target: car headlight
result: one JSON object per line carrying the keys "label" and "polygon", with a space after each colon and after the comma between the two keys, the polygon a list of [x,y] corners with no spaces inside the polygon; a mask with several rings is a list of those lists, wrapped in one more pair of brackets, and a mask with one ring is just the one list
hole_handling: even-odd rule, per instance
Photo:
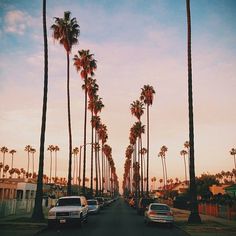
{"label": "car headlight", "polygon": [[69,214],[72,216],[79,216],[80,214],[80,212],[78,211],[74,211]]}
{"label": "car headlight", "polygon": [[56,216],[56,212],[54,211],[49,211],[48,216]]}

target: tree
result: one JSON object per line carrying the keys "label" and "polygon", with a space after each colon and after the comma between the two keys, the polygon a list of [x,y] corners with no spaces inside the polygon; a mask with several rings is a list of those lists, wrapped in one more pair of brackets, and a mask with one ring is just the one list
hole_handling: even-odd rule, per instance
{"label": "tree", "polygon": [[190,180],[190,208],[191,212],[189,216],[188,221],[190,223],[199,223],[202,221],[201,220],[198,209],[197,194],[196,190],[195,175],[194,151],[194,132],[193,111],[193,102],[192,81],[192,69],[191,48],[191,21],[190,4],[190,0],[186,0],[187,22],[187,45],[188,51],[187,49],[188,61],[188,96],[189,124],[189,134],[190,154],[189,158]]}
{"label": "tree", "polygon": [[64,13],[64,18],[54,17],[55,21],[55,23],[50,27],[53,31],[53,37],[54,39],[59,41],[59,44],[63,45],[66,51],[67,61],[67,98],[68,120],[68,125],[69,147],[69,159],[68,174],[67,195],[71,195],[72,192],[71,187],[71,177],[72,155],[72,140],[71,121],[70,100],[70,53],[73,45],[77,44],[78,42],[78,37],[80,33],[79,26],[77,23],[76,17],[71,19],[71,12],[67,11],[65,12]]}
{"label": "tree", "polygon": [[8,152],[10,153],[12,158],[11,163],[11,169],[13,169],[13,161],[14,155],[16,152],[17,151],[13,149]]}
{"label": "tree", "polygon": [[149,147],[149,108],[151,104],[152,106],[153,101],[153,97],[155,93],[155,91],[152,86],[148,85],[144,85],[144,86],[141,90],[141,94],[140,99],[146,104],[147,108],[147,178],[146,187],[147,195],[149,195],[149,150],[150,152]]}
{"label": "tree", "polygon": [[59,146],[55,145],[54,147],[55,155],[55,179],[57,176],[57,152],[61,150],[60,149]]}
{"label": "tree", "polygon": [[74,155],[74,163],[73,167],[74,165],[73,172],[73,183],[76,184],[77,184],[78,170],[78,158],[79,148],[77,147],[76,146],[73,150],[72,154]]}
{"label": "tree", "polygon": [[160,157],[162,162],[163,176],[163,190],[165,188],[166,184],[165,170],[163,158],[164,158],[164,154],[161,150],[158,154],[158,157]]}
{"label": "tree", "polygon": [[89,76],[93,77],[95,69],[97,68],[96,61],[93,57],[94,55],[89,53],[91,52],[88,50],[80,50],[82,51],[78,51],[78,55],[75,55],[74,58],[74,65],[79,73],[80,70],[80,73],[81,77],[84,81],[85,93],[85,97],[84,116],[84,147],[83,166],[83,179],[82,190],[84,194],[85,192],[85,186],[86,158],[86,139],[87,119],[87,82]]}
{"label": "tree", "polygon": [[[8,151],[8,148],[4,146],[2,148],[1,146],[1,151],[3,154],[3,163],[2,161],[3,166],[3,170],[4,170],[5,164],[5,153],[9,152]],[[4,175],[4,174],[3,173],[3,175]],[[3,176],[2,175],[2,177],[3,177]]]}
{"label": "tree", "polygon": [[166,159],[166,153],[168,150],[168,149],[164,144],[161,148],[161,152],[163,153],[163,159],[165,171],[165,174],[166,176],[165,177],[167,182],[168,177],[167,179],[167,174]]}
{"label": "tree", "polygon": [[183,156],[184,161],[185,175],[185,181],[187,184],[187,176],[186,163],[185,157],[188,152],[185,150],[181,150],[180,153],[181,156]]}
{"label": "tree", "polygon": [[[32,147],[29,145],[25,146],[24,152],[25,151],[26,151],[28,155],[27,169],[27,173],[29,174],[29,169],[30,159],[29,154],[31,151]],[[27,176],[27,178],[28,178],[28,177]]]}
{"label": "tree", "polygon": [[32,174],[34,174],[34,155],[36,151],[36,149],[35,148],[31,148],[31,151],[30,151],[32,154]]}
{"label": "tree", "polygon": [[51,182],[52,178],[52,153],[55,149],[54,145],[49,145],[47,149],[49,152],[50,150],[50,171],[49,178],[51,184],[52,180]]}
{"label": "tree", "polygon": [[44,85],[43,100],[42,115],[41,126],[40,143],[39,164],[38,172],[37,185],[35,201],[32,217],[34,219],[40,220],[44,218],[43,210],[42,206],[43,192],[43,181],[44,159],[44,147],[45,139],[46,121],[47,103],[48,81],[48,50],[47,35],[46,14],[46,0],[43,0],[43,24],[44,46]]}
{"label": "tree", "polygon": [[235,157],[236,153],[236,148],[232,148],[230,151],[230,154],[233,156],[234,160],[235,170],[236,168],[236,161]]}

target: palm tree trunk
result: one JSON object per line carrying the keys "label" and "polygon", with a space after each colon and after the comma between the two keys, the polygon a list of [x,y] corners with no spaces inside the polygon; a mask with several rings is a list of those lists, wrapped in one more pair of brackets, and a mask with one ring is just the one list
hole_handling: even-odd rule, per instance
{"label": "palm tree trunk", "polygon": [[52,166],[52,151],[50,151],[50,182],[51,184],[51,180]]}
{"label": "palm tree trunk", "polygon": [[83,166],[83,183],[82,188],[83,188],[82,190],[85,195],[85,182],[86,166],[86,135],[87,119],[87,75],[85,78],[85,102],[84,106],[85,104],[84,110],[85,108],[84,113],[84,149]]}
{"label": "palm tree trunk", "polygon": [[142,146],[142,138],[140,138],[140,144],[141,158],[141,196],[143,196],[143,161]]}
{"label": "palm tree trunk", "polygon": [[163,186],[165,190],[166,183],[165,176],[165,171],[163,159],[161,156],[162,165],[163,173],[163,182],[164,186]]}
{"label": "palm tree trunk", "polygon": [[82,149],[83,146],[80,146],[79,157],[79,190],[81,186],[81,161],[82,157],[81,153]]}
{"label": "palm tree trunk", "polygon": [[[99,184],[99,191],[101,195],[101,186],[102,188],[101,183],[101,173],[100,158],[100,153],[98,148],[98,155],[97,153],[98,157],[98,174],[99,180],[98,178]],[[99,140],[98,143],[99,145]]]}
{"label": "palm tree trunk", "polygon": [[46,16],[46,0],[43,0],[43,22],[44,42],[44,90],[43,99],[42,118],[41,127],[40,148],[39,165],[38,172],[37,185],[35,201],[32,217],[34,219],[40,220],[45,218],[44,217],[42,205],[43,193],[43,179],[44,159],[44,148],[45,138],[46,122],[47,102],[48,81],[48,54],[47,37]]}
{"label": "palm tree trunk", "polygon": [[185,156],[184,154],[184,159],[185,173],[185,181],[187,185],[187,175],[186,162]]}
{"label": "palm tree trunk", "polygon": [[186,0],[187,22],[187,26],[188,54],[188,90],[189,112],[189,130],[190,152],[190,204],[191,202],[190,207],[191,212],[189,216],[188,221],[190,223],[200,223],[201,219],[198,210],[198,206],[196,189],[195,176],[194,154],[194,132],[193,111],[193,106],[192,85],[192,71],[191,50],[191,23],[190,4],[190,0]]}
{"label": "palm tree trunk", "polygon": [[167,171],[166,160],[165,157],[163,158],[165,171],[165,175],[166,183],[168,178]]}
{"label": "palm tree trunk", "polygon": [[30,163],[29,154],[29,150],[28,153],[28,158],[27,171],[28,174],[27,179],[29,175],[29,161]]}
{"label": "palm tree trunk", "polygon": [[75,177],[76,179],[75,174],[75,161],[76,155],[74,153],[73,166],[73,184],[75,184]]}
{"label": "palm tree trunk", "polygon": [[34,174],[34,152],[32,155],[32,166],[33,170],[32,168],[32,174]]}
{"label": "palm tree trunk", "polygon": [[[98,156],[97,149],[95,149],[95,165],[96,179],[96,196],[98,196]],[[95,130],[95,143],[97,146],[97,134]]]}
{"label": "palm tree trunk", "polygon": [[70,85],[69,74],[70,70],[69,69],[70,64],[69,59],[69,52],[67,52],[67,96],[68,114],[68,125],[69,143],[69,161],[68,176],[67,193],[68,197],[69,196],[72,194],[71,185],[71,178],[72,160],[72,138],[71,125],[71,121],[70,104]]}
{"label": "palm tree trunk", "polygon": [[147,196],[149,196],[149,105],[147,105],[147,181],[146,186]]}
{"label": "palm tree trunk", "polygon": [[[93,194],[93,153],[94,139],[93,141],[94,137],[94,129],[92,123],[91,125],[91,171],[90,186],[90,191],[92,196]],[[91,112],[91,120],[93,116],[93,112]]]}
{"label": "palm tree trunk", "polygon": [[57,176],[57,151],[55,149],[55,179]]}

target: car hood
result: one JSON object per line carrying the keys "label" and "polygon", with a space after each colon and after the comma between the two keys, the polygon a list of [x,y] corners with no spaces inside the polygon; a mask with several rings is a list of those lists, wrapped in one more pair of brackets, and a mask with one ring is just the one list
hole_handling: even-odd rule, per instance
{"label": "car hood", "polygon": [[82,207],[80,206],[55,206],[57,207],[53,207],[51,210],[50,208],[50,212],[54,212],[52,211],[57,212],[61,212],[72,211],[76,211],[81,210]]}

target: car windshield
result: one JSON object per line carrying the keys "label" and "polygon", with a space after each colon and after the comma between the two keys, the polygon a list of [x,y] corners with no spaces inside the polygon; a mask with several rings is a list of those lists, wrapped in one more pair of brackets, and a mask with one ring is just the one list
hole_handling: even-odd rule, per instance
{"label": "car windshield", "polygon": [[89,200],[87,201],[88,205],[97,205],[97,201],[95,200]]}
{"label": "car windshield", "polygon": [[155,205],[151,205],[150,209],[156,211],[170,211],[170,208],[166,205],[157,205],[153,204]]}
{"label": "car windshield", "polygon": [[59,199],[56,205],[57,206],[81,206],[81,203],[80,198],[61,198],[63,199]]}

